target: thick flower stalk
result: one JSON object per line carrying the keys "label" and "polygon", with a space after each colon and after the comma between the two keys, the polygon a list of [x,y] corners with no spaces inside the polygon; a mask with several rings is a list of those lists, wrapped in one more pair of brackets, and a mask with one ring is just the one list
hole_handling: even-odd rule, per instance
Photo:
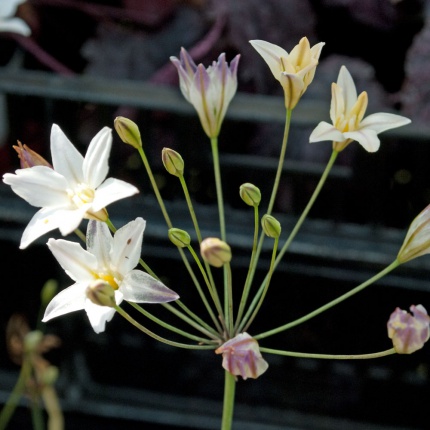
{"label": "thick flower stalk", "polygon": [[300,99],[314,78],[316,68],[318,64],[321,51],[325,43],[321,42],[311,47],[308,39],[304,36],[289,54],[282,48],[274,44],[261,40],[250,40],[251,44],[263,58],[269,67],[273,75],[280,83],[284,90],[285,102],[285,107],[290,110],[294,109]]}
{"label": "thick flower stalk", "polygon": [[392,339],[395,351],[399,354],[410,354],[422,348],[429,338],[430,336],[430,328],[429,330],[430,319],[425,308],[421,305],[412,305],[410,308],[411,314],[397,307],[391,315],[387,324],[388,335],[390,339]]}
{"label": "thick flower stalk", "polygon": [[268,364],[263,358],[259,349],[258,342],[247,333],[241,333],[226,342],[215,351],[218,354],[222,354],[223,359],[222,364],[223,368],[235,376],[240,376],[245,380],[248,378],[257,378],[267,370]]}
{"label": "thick flower stalk", "polygon": [[25,36],[30,36],[31,32],[30,28],[25,21],[20,18],[14,16],[16,13],[18,6],[27,0],[0,0],[0,32],[7,32],[16,33]]}
{"label": "thick flower stalk", "polygon": [[346,148],[351,142],[356,141],[365,149],[369,152],[376,152],[380,146],[380,142],[378,134],[388,130],[409,124],[411,121],[407,118],[399,115],[388,113],[377,113],[369,115],[364,118],[368,104],[368,97],[367,92],[363,91],[358,97],[355,84],[349,72],[345,66],[342,66],[339,73],[337,83],[332,83],[332,95],[330,113],[332,124],[323,121],[318,124],[311,134],[310,139],[310,143],[315,142],[329,140],[333,141],[333,149],[339,152]]}
{"label": "thick flower stalk", "polygon": [[180,297],[173,291],[148,274],[140,270],[134,269],[139,262],[144,231],[146,222],[141,218],[137,218],[115,232],[113,238],[106,223],[90,220],[87,229],[87,250],[83,249],[79,243],[64,240],[49,239],[48,246],[51,251],[62,267],[75,283],[56,295],[47,306],[43,319],[46,322],[56,317],[75,311],[84,309],[95,332],[99,333],[105,330],[105,324],[113,318],[116,310],[100,300],[100,294],[103,283],[107,283],[113,288],[115,301],[118,306],[123,300],[135,303],[164,303],[176,300]]}
{"label": "thick flower stalk", "polygon": [[173,56],[169,58],[178,70],[181,91],[187,101],[193,105],[197,112],[203,128],[209,138],[214,138],[218,137],[221,127],[224,118],[228,107],[237,90],[237,71],[240,55],[236,55],[228,66],[224,52],[218,57],[218,61],[214,61],[207,69],[201,64],[197,66],[186,50],[182,48],[180,54],[180,59]]}
{"label": "thick flower stalk", "polygon": [[57,124],[53,124],[51,132],[51,152],[53,169],[45,165],[36,165],[32,167],[16,170],[15,174],[7,173],[3,175],[3,182],[11,186],[13,191],[33,206],[42,208],[33,217],[26,228],[21,239],[20,248],[24,249],[35,240],[44,234],[58,228],[63,236],[77,229],[83,218],[106,221],[108,217],[105,207],[111,203],[139,192],[137,188],[121,180],[111,178],[105,179],[109,171],[108,160],[112,143],[111,128],[105,127],[99,131],[90,143],[84,158],[72,144]]}
{"label": "thick flower stalk", "polygon": [[401,248],[398,254],[397,259],[400,263],[404,263],[420,256],[430,253],[430,204],[413,220],[409,228]]}

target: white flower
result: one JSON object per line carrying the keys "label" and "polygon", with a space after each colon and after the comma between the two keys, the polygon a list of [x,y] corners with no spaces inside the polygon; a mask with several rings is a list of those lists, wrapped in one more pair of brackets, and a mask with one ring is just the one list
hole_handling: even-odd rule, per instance
{"label": "white flower", "polygon": [[405,117],[389,113],[378,113],[372,114],[363,119],[368,103],[368,97],[366,92],[364,91],[357,97],[356,87],[350,74],[346,67],[342,66],[339,73],[337,83],[332,83],[332,96],[330,112],[330,117],[333,124],[321,121],[311,134],[310,139],[310,143],[315,142],[329,140],[333,141],[333,149],[337,151],[341,151],[353,141],[357,141],[361,145],[369,152],[375,152],[379,149],[380,141],[377,135],[387,130],[399,127],[410,123],[411,121]]}
{"label": "white flower", "polygon": [[102,306],[93,303],[87,296],[87,289],[99,281],[105,282],[112,286],[115,292],[115,300],[118,305],[124,300],[137,303],[161,303],[173,301],[179,298],[176,293],[148,274],[140,270],[133,270],[139,262],[144,231],[146,222],[141,218],[137,218],[121,228],[112,236],[106,223],[90,220],[87,229],[87,250],[83,249],[80,244],[62,239],[49,239],[48,246],[64,270],[76,283],[57,294],[48,305],[42,321],[45,322],[62,315],[75,311],[85,309],[91,324],[96,333],[104,331],[106,322],[111,320],[115,312],[112,307]]}
{"label": "white flower", "polygon": [[24,249],[32,242],[47,232],[59,227],[63,236],[67,235],[78,227],[83,218],[94,219],[104,221],[108,218],[105,207],[111,203],[139,192],[137,188],[123,181],[111,178],[105,179],[108,173],[108,160],[112,143],[112,134],[110,128],[104,127],[90,142],[85,158],[78,152],[57,124],[53,124],[51,132],[51,149],[53,169],[46,166],[36,166],[29,168],[19,169],[13,174],[8,173],[3,176],[3,182],[11,186],[13,191],[33,206],[42,208],[33,217],[26,228],[21,239],[20,248]]}
{"label": "white flower", "polygon": [[14,16],[19,5],[25,2],[25,0],[0,0],[0,32],[10,32],[20,34],[24,36],[28,36],[31,34],[31,30],[24,20],[21,19]]}
{"label": "white flower", "polygon": [[313,80],[316,68],[318,64],[321,51],[325,43],[323,42],[318,43],[311,48],[307,38],[303,37],[290,53],[290,54],[282,48],[269,42],[261,40],[250,40],[251,44],[266,62],[275,78],[279,81],[284,90],[285,102],[286,109],[294,109],[301,97],[305,92],[307,88]]}

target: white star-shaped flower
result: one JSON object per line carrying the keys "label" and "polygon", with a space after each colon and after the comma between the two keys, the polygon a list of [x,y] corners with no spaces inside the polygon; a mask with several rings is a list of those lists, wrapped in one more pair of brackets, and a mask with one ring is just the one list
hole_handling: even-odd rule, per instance
{"label": "white star-shaped flower", "polygon": [[111,320],[115,313],[115,308],[96,304],[88,298],[88,288],[96,282],[101,281],[109,284],[114,291],[117,306],[124,300],[136,303],[161,303],[173,301],[179,298],[177,294],[162,283],[143,271],[135,269],[140,257],[144,230],[146,223],[142,218],[137,218],[121,228],[112,236],[106,223],[90,220],[87,229],[87,250],[84,250],[80,244],[62,239],[49,239],[48,246],[64,270],[76,283],[58,293],[47,306],[42,322],[46,322],[54,318],[71,312],[85,309],[91,324],[96,334],[104,331],[106,322]]}
{"label": "white star-shaped flower", "polygon": [[35,166],[28,168],[16,170],[15,174],[6,173],[3,177],[3,182],[11,186],[12,190],[30,204],[41,209],[33,216],[25,230],[21,239],[20,248],[24,249],[32,242],[47,232],[58,228],[63,236],[69,234],[78,227],[83,218],[106,221],[108,216],[105,207],[111,203],[139,192],[137,188],[132,185],[120,180],[111,178],[105,179],[109,171],[108,160],[112,143],[112,133],[110,128],[104,127],[91,141],[84,158],[68,139],[58,125],[54,124],[51,131],[51,152],[53,169],[47,166]]}

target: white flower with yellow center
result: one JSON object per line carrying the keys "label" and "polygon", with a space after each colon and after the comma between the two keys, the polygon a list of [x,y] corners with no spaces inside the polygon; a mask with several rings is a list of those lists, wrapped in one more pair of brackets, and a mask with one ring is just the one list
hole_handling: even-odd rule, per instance
{"label": "white flower with yellow center", "polygon": [[138,303],[161,303],[173,301],[179,298],[177,294],[162,283],[143,271],[134,269],[139,262],[144,231],[146,223],[142,218],[137,218],[121,228],[112,236],[106,223],[90,220],[87,229],[87,250],[84,250],[80,244],[62,239],[49,239],[48,244],[49,248],[64,270],[76,283],[58,293],[47,306],[42,322],[46,322],[56,317],[78,310],[85,310],[96,334],[104,331],[106,322],[111,320],[115,313],[115,308],[95,304],[88,296],[91,287],[101,281],[108,284],[113,288],[115,301],[118,306],[123,300]]}
{"label": "white flower with yellow center", "polygon": [[92,219],[103,221],[107,220],[107,213],[105,207],[111,203],[139,192],[137,188],[132,185],[120,180],[111,178],[105,179],[109,171],[108,160],[112,143],[112,133],[110,128],[104,127],[91,141],[84,158],[68,139],[57,124],[53,124],[51,132],[51,151],[53,168],[40,165],[18,170],[13,174],[8,173],[3,176],[3,182],[11,186],[13,191],[33,206],[42,208],[33,216],[25,230],[21,239],[20,248],[24,249],[32,242],[47,232],[58,228],[63,236],[69,234],[78,227],[83,218]]}
{"label": "white flower with yellow center", "polygon": [[369,115],[364,118],[368,103],[368,96],[364,90],[357,98],[357,91],[353,80],[349,72],[345,66],[342,66],[339,73],[337,83],[332,83],[332,96],[330,112],[331,124],[323,121],[318,124],[311,134],[310,139],[310,143],[315,142],[329,140],[333,141],[333,149],[337,151],[341,151],[352,142],[356,141],[369,152],[375,152],[379,149],[380,141],[377,135],[382,132],[408,124],[411,122],[408,118],[398,115],[389,113],[377,113]]}

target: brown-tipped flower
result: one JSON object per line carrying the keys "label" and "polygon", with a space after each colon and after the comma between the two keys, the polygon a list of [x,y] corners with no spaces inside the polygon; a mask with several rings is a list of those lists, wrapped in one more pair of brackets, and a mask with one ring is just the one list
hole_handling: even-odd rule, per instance
{"label": "brown-tipped flower", "polygon": [[162,162],[168,173],[175,176],[179,177],[183,176],[184,168],[184,162],[180,154],[172,149],[168,148],[162,148]]}
{"label": "brown-tipped flower", "polygon": [[223,358],[222,367],[234,376],[242,376],[243,379],[252,378],[256,379],[267,370],[268,364],[263,358],[259,349],[258,342],[247,333],[242,333],[229,340],[219,347],[215,352],[217,354],[222,354]]}
{"label": "brown-tipped flower", "polygon": [[256,207],[260,204],[261,200],[261,193],[259,188],[254,185],[250,183],[245,183],[240,186],[239,193],[241,198],[247,205],[251,206]]}
{"label": "brown-tipped flower", "polygon": [[86,294],[87,298],[97,305],[102,306],[113,307],[116,305],[115,298],[115,293],[113,288],[108,282],[98,279],[90,284],[86,290]]}
{"label": "brown-tipped flower", "polygon": [[428,205],[413,221],[410,226],[402,246],[398,254],[397,259],[401,264],[420,256],[430,253],[430,205]]}
{"label": "brown-tipped flower", "polygon": [[52,165],[47,161],[39,154],[31,149],[26,145],[22,145],[21,141],[17,141],[18,145],[13,145],[13,147],[17,153],[20,160],[20,167],[23,169],[41,165],[42,166],[46,166],[52,168]]}
{"label": "brown-tipped flower", "polygon": [[168,236],[171,242],[175,245],[181,248],[183,248],[189,246],[191,241],[189,234],[185,231],[177,228],[170,228],[168,232]]}
{"label": "brown-tipped flower", "polygon": [[200,250],[202,257],[206,262],[215,267],[221,267],[225,264],[230,262],[232,257],[231,250],[230,246],[225,242],[217,238],[210,237],[203,240],[200,246]]}
{"label": "brown-tipped flower", "polygon": [[425,342],[429,339],[430,333],[429,327],[430,319],[425,308],[421,305],[415,306],[413,305],[409,308],[413,315],[397,307],[391,315],[387,324],[388,334],[389,338],[392,339],[395,351],[399,354],[410,354],[422,348]]}
{"label": "brown-tipped flower", "polygon": [[261,223],[264,233],[269,237],[273,238],[277,238],[280,236],[281,232],[281,226],[278,220],[276,220],[273,216],[266,214],[262,217]]}
{"label": "brown-tipped flower", "polygon": [[138,127],[136,123],[129,119],[124,117],[115,117],[114,123],[114,127],[123,142],[132,146],[137,149],[141,148],[142,144],[140,132]]}

